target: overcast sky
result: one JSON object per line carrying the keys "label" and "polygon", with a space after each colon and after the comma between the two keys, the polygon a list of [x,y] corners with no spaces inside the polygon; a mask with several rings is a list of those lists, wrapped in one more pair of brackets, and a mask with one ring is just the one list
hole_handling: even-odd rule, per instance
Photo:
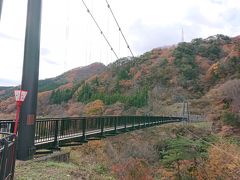
{"label": "overcast sky", "polygon": [[[240,0],[137,0],[108,0],[135,55],[139,55],[154,48],[169,45],[175,44],[181,41],[181,32],[183,27],[185,41],[191,41],[191,39],[200,37],[205,38],[212,35],[219,34],[224,34],[230,36],[235,36],[240,35]],[[101,62],[107,65],[109,63],[116,60],[114,56],[93,22],[82,3],[82,0],[43,0],[42,17],[41,46],[40,69],[39,73],[40,79],[54,77],[70,69],[89,64],[93,62]],[[0,86],[16,85],[21,83],[24,46],[24,39],[26,20],[27,0],[4,0],[1,23],[0,21]],[[118,31],[117,27],[106,5],[105,0],[85,0],[86,3],[115,50],[119,57],[129,56],[131,55]]]}

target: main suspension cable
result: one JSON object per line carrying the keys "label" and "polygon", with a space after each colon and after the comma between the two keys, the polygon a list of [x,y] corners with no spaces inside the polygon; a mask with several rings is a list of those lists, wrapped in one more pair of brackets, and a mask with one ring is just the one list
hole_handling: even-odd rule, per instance
{"label": "main suspension cable", "polygon": [[129,50],[133,58],[134,56],[134,55],[126,39],[125,35],[124,35],[118,22],[110,6],[110,5],[107,0],[106,0],[107,6],[109,9],[118,27],[119,32],[120,31],[123,38],[127,46],[127,47]]}
{"label": "main suspension cable", "polygon": [[117,59],[119,59],[115,51],[111,45],[107,38],[100,27],[96,20],[92,14],[84,1],[85,0],[82,0],[83,3],[87,10],[87,11],[90,15],[97,27],[100,31],[100,32],[103,36],[105,40],[115,55]]}

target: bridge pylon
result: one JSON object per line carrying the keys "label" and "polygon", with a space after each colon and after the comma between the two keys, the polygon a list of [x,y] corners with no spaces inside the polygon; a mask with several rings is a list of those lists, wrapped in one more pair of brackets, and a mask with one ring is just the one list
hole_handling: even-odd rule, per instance
{"label": "bridge pylon", "polygon": [[189,107],[189,103],[184,101],[183,104],[183,109],[182,116],[183,118],[187,118],[187,122],[189,122],[190,118]]}
{"label": "bridge pylon", "polygon": [[41,21],[41,10],[42,0],[28,0],[27,20],[26,27],[25,41],[24,58],[23,68],[22,81],[21,89],[28,91],[28,95],[25,101],[22,105],[20,115],[17,150],[17,159],[22,160],[27,160],[32,159],[35,152],[34,140],[35,134],[35,129],[37,105],[38,82],[39,70],[39,61],[40,43]]}

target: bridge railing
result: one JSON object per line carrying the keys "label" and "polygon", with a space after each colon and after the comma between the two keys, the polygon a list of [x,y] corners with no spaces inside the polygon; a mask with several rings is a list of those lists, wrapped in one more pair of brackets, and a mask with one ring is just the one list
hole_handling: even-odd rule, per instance
{"label": "bridge railing", "polygon": [[0,131],[0,180],[4,180],[13,179],[14,176],[15,160],[16,140],[16,136],[13,134],[5,133],[1,133]]}
{"label": "bridge railing", "polygon": [[[166,123],[178,122],[184,119],[181,117],[176,117],[154,116],[92,116],[88,117],[76,117],[54,118],[45,118],[37,119],[35,129],[35,145],[49,144],[51,143],[54,147],[58,147],[59,142],[71,138],[79,138],[79,140],[86,140],[88,136],[93,135],[97,135],[104,136],[104,133],[111,132],[116,133],[120,130],[130,130],[142,128]],[[1,121],[0,119],[0,128],[6,132],[13,132],[14,122],[9,120]]]}
{"label": "bridge railing", "polygon": [[15,121],[11,120],[0,120],[0,132],[4,132],[13,133],[14,129]]}

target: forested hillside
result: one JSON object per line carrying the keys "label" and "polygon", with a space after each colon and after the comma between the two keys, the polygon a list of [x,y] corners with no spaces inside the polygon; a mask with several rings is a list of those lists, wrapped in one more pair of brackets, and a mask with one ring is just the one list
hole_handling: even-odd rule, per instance
{"label": "forested hillside", "polygon": [[[52,91],[52,90],[59,89],[65,89],[69,87],[71,88],[73,86],[79,82],[80,82],[87,79],[92,76],[100,73],[104,71],[105,67],[106,66],[101,63],[94,63],[87,66],[83,67],[76,68],[66,72],[59,76],[52,78],[41,80],[40,79],[38,88],[39,94],[39,102],[41,102],[46,101],[43,103],[49,104],[49,96],[51,95]],[[0,119],[13,118],[14,118],[14,114],[16,106],[15,105],[15,101],[13,96],[15,91],[13,90],[21,88],[18,86],[16,87],[0,87]]]}
{"label": "forested hillside", "polygon": [[[240,107],[240,101],[237,96],[240,92],[240,36],[232,38],[222,35],[215,35],[205,39],[197,38],[188,43],[184,42],[167,48],[156,48],[138,57],[132,58],[128,57],[120,59],[113,63],[108,65],[105,69],[101,67],[97,70],[90,72],[89,70],[80,72],[83,68],[73,70],[55,78],[39,82],[39,95],[38,112],[39,116],[65,116],[96,115],[147,114],[159,115],[166,114],[173,115],[180,114],[182,107],[182,102],[187,100],[190,104],[190,112],[193,114],[204,114],[216,124],[216,130],[222,128],[224,124],[236,126],[240,125],[238,114]],[[9,98],[0,103],[0,109],[3,114],[12,113],[15,109],[9,105]]]}

